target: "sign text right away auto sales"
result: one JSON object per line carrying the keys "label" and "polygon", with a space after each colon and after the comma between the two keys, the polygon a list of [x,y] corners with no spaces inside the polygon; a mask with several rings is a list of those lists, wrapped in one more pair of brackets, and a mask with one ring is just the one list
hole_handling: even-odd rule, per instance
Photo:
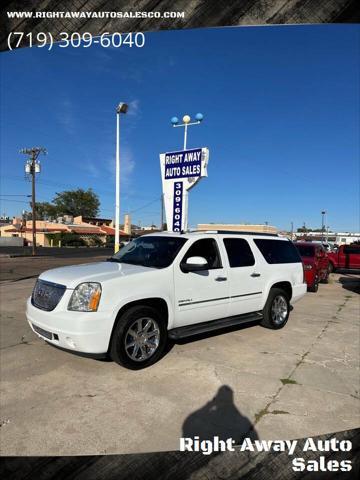
{"label": "sign text right away auto sales", "polygon": [[[180,438],[180,451],[194,451],[201,452],[205,455],[209,455],[214,452],[225,451],[235,451],[235,450],[256,452],[286,452],[290,455],[294,455],[296,447],[299,445],[299,440],[253,440],[246,438],[238,446],[232,438],[222,440],[216,436],[211,440],[201,440],[197,435],[192,438]],[[340,471],[344,472],[353,470],[351,460],[327,460],[325,456],[321,456],[317,459],[308,460],[301,457],[297,457],[292,460],[292,469],[297,472],[306,471],[312,472],[325,471]],[[306,439],[302,448],[303,452],[311,451],[318,452],[349,452],[352,448],[352,442],[349,440],[338,440],[334,437],[329,440],[315,440],[311,437]]]}

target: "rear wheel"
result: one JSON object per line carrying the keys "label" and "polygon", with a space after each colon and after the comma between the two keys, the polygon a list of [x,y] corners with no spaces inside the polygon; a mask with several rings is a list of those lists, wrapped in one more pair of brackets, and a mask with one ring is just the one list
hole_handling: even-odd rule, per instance
{"label": "rear wheel", "polygon": [[263,310],[263,318],[260,323],[263,327],[274,329],[279,329],[285,326],[286,322],[287,323],[290,311],[290,305],[288,295],[285,291],[279,288],[271,288],[267,301]]}
{"label": "rear wheel", "polygon": [[326,273],[325,277],[323,278],[322,283],[327,284],[329,283],[329,270],[327,270]]}
{"label": "rear wheel", "polygon": [[311,292],[315,293],[319,290],[318,289],[319,284],[318,279],[315,279],[314,283],[310,286],[308,287],[308,291]]}
{"label": "rear wheel", "polygon": [[120,318],[116,326],[112,336],[110,348],[110,355],[112,360],[126,368],[134,370],[145,368],[153,364],[161,358],[167,343],[167,330],[166,325],[157,310],[151,307],[139,305],[129,308]]}

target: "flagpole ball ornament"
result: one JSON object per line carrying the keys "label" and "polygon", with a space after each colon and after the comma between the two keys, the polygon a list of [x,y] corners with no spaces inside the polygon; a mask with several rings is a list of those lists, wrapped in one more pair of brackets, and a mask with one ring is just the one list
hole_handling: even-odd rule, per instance
{"label": "flagpole ball ornament", "polygon": [[188,115],[184,115],[182,120],[184,120],[182,121],[186,124],[190,123],[191,119],[192,118]]}
{"label": "flagpole ball ornament", "polygon": [[201,122],[202,121],[204,117],[203,118],[203,114],[199,113],[197,113],[195,117],[195,119],[199,122]]}
{"label": "flagpole ball ornament", "polygon": [[179,119],[175,116],[171,118],[171,121],[172,125],[177,125],[179,123]]}

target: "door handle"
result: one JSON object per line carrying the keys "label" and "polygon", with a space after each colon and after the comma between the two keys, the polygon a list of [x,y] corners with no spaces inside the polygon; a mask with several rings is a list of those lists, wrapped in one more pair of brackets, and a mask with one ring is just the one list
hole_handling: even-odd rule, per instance
{"label": "door handle", "polygon": [[218,276],[220,277],[216,277],[215,280],[218,281],[227,281],[227,277]]}
{"label": "door handle", "polygon": [[251,277],[259,277],[262,275],[259,273],[253,272],[251,275]]}

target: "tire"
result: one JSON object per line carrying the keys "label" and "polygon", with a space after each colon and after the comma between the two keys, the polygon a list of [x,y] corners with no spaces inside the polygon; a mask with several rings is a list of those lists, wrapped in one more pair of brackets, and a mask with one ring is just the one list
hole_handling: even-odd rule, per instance
{"label": "tire", "polygon": [[323,284],[328,284],[329,282],[329,272],[328,270],[324,279],[322,281]]}
{"label": "tire", "polygon": [[309,286],[308,289],[309,292],[316,293],[318,291],[318,287],[319,285],[318,280],[315,280],[313,284],[314,285]]}
{"label": "tire", "polygon": [[[269,293],[267,301],[263,310],[263,317],[260,323],[263,327],[274,329],[279,329],[284,327],[288,320],[290,312],[290,305],[288,295],[285,291],[279,288],[272,288]],[[274,310],[276,310],[276,303],[280,308],[282,304],[283,311],[281,316],[279,311],[279,317],[277,320]],[[280,300],[277,299],[282,299],[282,303]]]}
{"label": "tire", "polygon": [[333,264],[333,263],[330,262],[329,265],[328,269],[329,273],[329,274],[334,273],[335,273],[336,270]]}
{"label": "tire", "polygon": [[[157,310],[151,307],[144,305],[138,305],[128,309],[122,314],[117,323],[112,335],[109,352],[111,359],[120,365],[128,369],[137,370],[145,368],[157,362],[161,357],[167,344],[167,330],[166,323]],[[150,327],[146,327],[150,321]]]}

